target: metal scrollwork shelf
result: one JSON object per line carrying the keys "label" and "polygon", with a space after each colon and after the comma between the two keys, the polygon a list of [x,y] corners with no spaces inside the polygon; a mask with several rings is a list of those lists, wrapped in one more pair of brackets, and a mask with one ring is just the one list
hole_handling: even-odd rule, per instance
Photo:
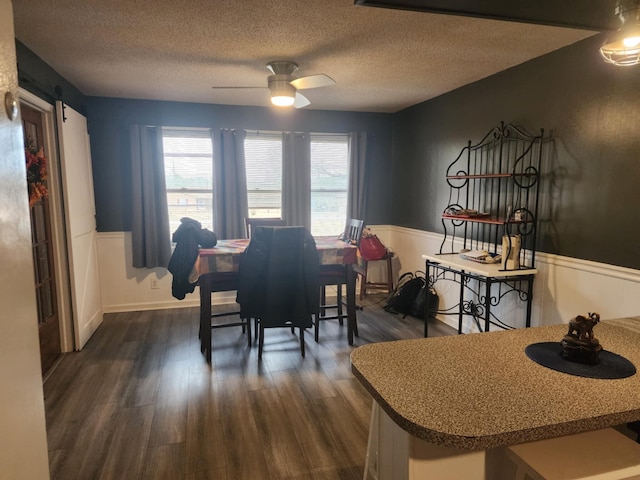
{"label": "metal scrollwork shelf", "polygon": [[[459,316],[459,333],[462,333],[463,317],[470,316],[479,331],[488,331],[491,325],[505,329],[516,327],[498,318],[492,310],[508,295],[526,304],[525,326],[530,327],[533,284],[535,270],[535,253],[538,219],[538,201],[544,129],[534,136],[519,127],[503,122],[487,133],[481,141],[474,145],[470,140],[447,169],[446,180],[449,186],[449,200],[442,214],[444,237],[438,253],[424,256],[428,281],[431,287],[439,281],[452,281],[460,285],[459,304],[444,311],[426,313],[454,314]],[[425,321],[425,337],[428,332]]]}

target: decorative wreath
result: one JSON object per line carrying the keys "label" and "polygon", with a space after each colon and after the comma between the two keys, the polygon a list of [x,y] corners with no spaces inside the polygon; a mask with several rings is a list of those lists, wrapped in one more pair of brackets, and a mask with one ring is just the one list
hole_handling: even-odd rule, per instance
{"label": "decorative wreath", "polygon": [[47,179],[48,175],[47,165],[48,161],[41,146],[38,150],[29,146],[25,148],[28,190],[29,196],[29,205],[31,207],[42,198],[48,197]]}

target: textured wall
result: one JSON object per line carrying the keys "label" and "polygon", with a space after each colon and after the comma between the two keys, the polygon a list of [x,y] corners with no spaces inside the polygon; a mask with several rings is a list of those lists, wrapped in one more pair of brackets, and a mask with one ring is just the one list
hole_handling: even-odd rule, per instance
{"label": "textured wall", "polygon": [[5,93],[10,91],[17,100],[18,92],[15,46],[13,40],[13,18],[11,0],[0,0],[0,97],[3,101],[0,110],[0,187],[0,255],[2,262],[0,273],[0,302],[2,309],[0,320],[0,431],[0,478],[44,480],[49,478],[42,381],[40,361],[31,239],[23,138],[20,117],[12,120],[7,116],[4,106]]}
{"label": "textured wall", "polygon": [[440,214],[447,203],[448,189],[444,178],[446,169],[469,139],[476,141],[502,120],[524,126],[530,130],[545,129],[548,137],[541,196],[539,250],[546,252],[640,269],[640,256],[637,252],[636,240],[640,235],[639,214],[636,206],[640,204],[640,143],[637,133],[640,127],[640,67],[623,68],[604,64],[597,50],[605,38],[600,35],[554,52],[401,112],[394,116],[393,143],[393,224],[424,230],[442,232]]}

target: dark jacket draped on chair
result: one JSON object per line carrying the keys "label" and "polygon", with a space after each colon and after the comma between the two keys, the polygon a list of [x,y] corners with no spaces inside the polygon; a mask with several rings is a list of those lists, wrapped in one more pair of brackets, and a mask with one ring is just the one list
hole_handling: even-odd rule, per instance
{"label": "dark jacket draped on chair", "polygon": [[242,318],[259,318],[264,327],[286,326],[290,324],[297,327],[308,328],[312,326],[312,315],[317,312],[319,299],[319,290],[318,271],[319,259],[314,239],[304,227],[256,227],[239,267],[237,301],[240,305]]}
{"label": "dark jacket draped on chair", "polygon": [[191,293],[195,290],[196,283],[189,282],[189,275],[194,266],[199,253],[199,247],[207,248],[211,248],[215,246],[217,242],[217,238],[215,234],[207,229],[203,229],[200,222],[184,216],[181,220],[181,224],[173,234],[172,239],[176,244],[175,248],[169,261],[168,270],[173,275],[172,288],[172,295],[176,298],[180,300],[184,299],[187,293]]}

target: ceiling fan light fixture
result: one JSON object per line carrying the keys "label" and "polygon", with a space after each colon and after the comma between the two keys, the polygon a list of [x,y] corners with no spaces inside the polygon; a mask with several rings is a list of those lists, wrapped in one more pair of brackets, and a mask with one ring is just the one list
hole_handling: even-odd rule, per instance
{"label": "ceiling fan light fixture", "polygon": [[269,77],[268,84],[271,94],[271,101],[273,105],[283,107],[293,106],[295,99],[296,89],[290,83],[286,75],[273,75]]}
{"label": "ceiling fan light fixture", "polygon": [[272,96],[271,99],[272,104],[276,106],[285,107],[291,106],[294,104],[295,98],[290,96]]}
{"label": "ceiling fan light fixture", "polygon": [[274,61],[267,64],[267,69],[273,73],[268,78],[268,83],[267,87],[248,86],[214,86],[213,89],[261,89],[268,88],[270,92],[270,98],[272,105],[280,107],[295,107],[296,109],[303,108],[311,104],[308,98],[301,94],[299,90],[323,87],[335,84],[335,80],[325,74],[317,74],[300,77],[293,77],[293,73],[298,69],[298,65],[292,62],[286,61]]}
{"label": "ceiling fan light fixture", "polygon": [[620,18],[622,25],[616,34],[611,38],[607,40],[607,43],[600,48],[600,53],[606,62],[619,66],[630,66],[640,64],[640,0],[618,0],[615,11],[616,15]]}

